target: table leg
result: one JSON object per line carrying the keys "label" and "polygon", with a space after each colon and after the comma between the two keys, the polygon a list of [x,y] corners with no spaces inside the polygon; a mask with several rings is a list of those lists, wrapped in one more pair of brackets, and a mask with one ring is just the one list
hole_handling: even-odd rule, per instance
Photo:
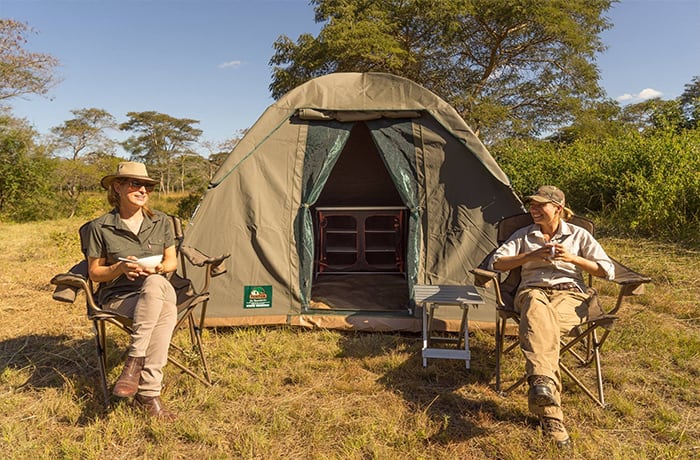
{"label": "table leg", "polygon": [[[427,313],[428,305],[423,303],[422,312],[422,323],[423,341],[423,345],[422,350],[426,350],[428,347],[428,337],[429,333],[428,328],[428,322],[427,318],[428,312]],[[427,358],[422,351],[422,364],[424,368],[427,367]]]}
{"label": "table leg", "polygon": [[468,321],[468,317],[469,305],[466,304],[462,306],[464,310],[463,315],[463,323],[464,345],[466,358],[465,361],[466,369],[470,369],[470,357],[469,338]]}

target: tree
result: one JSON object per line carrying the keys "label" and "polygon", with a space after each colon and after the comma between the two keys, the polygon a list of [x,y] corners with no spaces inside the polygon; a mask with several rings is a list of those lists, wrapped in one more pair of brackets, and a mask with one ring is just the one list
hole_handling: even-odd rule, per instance
{"label": "tree", "polygon": [[613,0],[313,0],[316,22],[325,24],[317,37],[303,33],[296,42],[283,35],[274,43],[275,53],[269,62],[273,67],[271,90],[273,97],[278,98],[292,88],[314,77],[337,71],[382,71],[404,76],[430,89],[454,106],[473,129],[492,139],[513,135],[530,135],[568,123],[587,101],[602,97],[594,55],[604,49],[599,34],[611,26],[602,14],[609,9]]}
{"label": "tree", "polygon": [[557,129],[553,135],[549,136],[548,140],[562,143],[571,143],[579,139],[585,138],[602,139],[612,137],[619,137],[630,131],[640,133],[652,134],[657,131],[672,131],[678,133],[686,129],[695,129],[700,111],[700,77],[694,77],[692,82],[685,85],[685,92],[675,100],[664,100],[656,98],[622,107],[616,102],[608,99],[601,102],[590,103],[585,109],[578,113],[572,124]]}
{"label": "tree", "polygon": [[648,132],[656,130],[666,130],[679,131],[683,129],[686,123],[679,100],[663,100],[659,98],[655,98],[646,101],[626,106],[622,112],[622,120],[627,126],[634,127],[641,132]]}
{"label": "tree", "polygon": [[47,54],[30,52],[23,48],[27,43],[26,35],[34,31],[24,23],[10,19],[0,19],[0,101],[27,94],[45,94],[60,81],[54,74],[54,70],[59,64],[58,60]]}
{"label": "tree", "polygon": [[558,128],[553,134],[547,137],[547,140],[563,144],[571,144],[577,140],[585,138],[596,139],[603,139],[610,136],[618,136],[633,128],[621,120],[621,114],[623,110],[619,104],[615,101],[609,99],[589,105],[585,108],[577,113],[574,121],[569,125]]}
{"label": "tree", "polygon": [[191,119],[180,119],[152,111],[127,113],[129,120],[119,125],[119,128],[124,131],[133,131],[139,134],[130,137],[122,143],[125,150],[131,153],[132,159],[144,162],[148,165],[150,174],[154,177],[160,177],[160,189],[167,193],[174,191],[177,178],[182,176],[181,168],[184,163],[184,157],[197,154],[192,148],[203,131],[192,126],[200,121]]}
{"label": "tree", "polygon": [[690,83],[686,84],[683,94],[679,98],[680,104],[687,121],[687,128],[694,129],[698,127],[700,122],[700,76],[695,76]]}
{"label": "tree", "polygon": [[55,150],[68,152],[69,158],[76,161],[79,157],[95,153],[114,153],[117,143],[107,135],[107,131],[119,129],[115,118],[105,110],[96,108],[81,109],[71,110],[75,118],[66,121],[61,125],[51,129],[53,136],[52,142]]}
{"label": "tree", "polygon": [[176,159],[179,169],[179,188],[181,191],[190,190],[200,191],[205,189],[208,181],[209,162],[202,156],[192,151],[179,155]]}
{"label": "tree", "polygon": [[0,218],[5,217],[18,221],[26,221],[53,217],[56,204],[51,191],[52,169],[52,163],[40,146],[36,145],[34,141],[37,134],[24,120],[15,118],[0,112]]}
{"label": "tree", "polygon": [[85,157],[97,155],[113,155],[117,143],[107,135],[107,130],[117,129],[117,123],[114,117],[103,109],[89,108],[70,111],[76,117],[66,121],[61,125],[51,129],[52,135],[51,144],[54,152],[67,152],[68,158],[59,163],[56,173],[57,181],[60,185],[62,191],[68,195],[71,210],[70,217],[74,215],[78,207],[78,198],[83,190],[95,187],[98,183],[100,171],[84,161]]}
{"label": "tree", "polygon": [[228,138],[218,142],[207,141],[202,143],[202,147],[206,149],[209,154],[207,159],[209,164],[208,178],[210,181],[214,174],[223,163],[246,133],[247,129],[237,130],[237,136],[232,138]]}

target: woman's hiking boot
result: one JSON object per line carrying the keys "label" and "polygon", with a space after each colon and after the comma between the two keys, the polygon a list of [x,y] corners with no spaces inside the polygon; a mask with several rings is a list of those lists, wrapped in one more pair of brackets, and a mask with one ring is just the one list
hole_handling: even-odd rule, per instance
{"label": "woman's hiking boot", "polygon": [[113,394],[118,397],[123,398],[134,396],[137,392],[140,379],[141,369],[142,371],[145,361],[145,357],[136,357],[128,356],[125,363],[121,374],[113,389]]}

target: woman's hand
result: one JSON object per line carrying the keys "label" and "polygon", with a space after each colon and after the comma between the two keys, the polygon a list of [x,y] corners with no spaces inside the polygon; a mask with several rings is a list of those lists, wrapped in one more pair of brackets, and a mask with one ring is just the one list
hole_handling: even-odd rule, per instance
{"label": "woman's hand", "polygon": [[507,271],[521,266],[528,262],[539,262],[546,261],[551,263],[552,255],[552,248],[548,245],[546,245],[527,253],[521,253],[510,256],[503,256],[493,263],[493,268],[500,271]]}
{"label": "woman's hand", "polygon": [[140,273],[144,276],[147,276],[155,274],[163,274],[164,272],[163,264],[161,263],[154,267],[150,268],[142,268],[142,272]]}
{"label": "woman's hand", "polygon": [[577,255],[575,255],[567,251],[563,245],[559,244],[553,244],[554,250],[554,255],[552,256],[552,260],[561,261],[575,265],[584,271],[596,276],[603,277],[607,276],[604,270],[596,261],[589,260],[584,257]]}
{"label": "woman's hand", "polygon": [[552,260],[560,261],[568,263],[575,263],[575,256],[566,250],[564,246],[560,244],[553,243],[549,245],[551,249],[552,254],[550,258]]}
{"label": "woman's hand", "polygon": [[534,250],[527,254],[527,259],[532,262],[545,261],[549,261],[553,260],[556,256],[556,245],[552,243],[547,243],[546,245],[535,250]]}
{"label": "woman's hand", "polygon": [[121,271],[128,279],[132,281],[136,280],[140,276],[147,276],[147,271],[137,263],[135,262],[136,258],[132,256],[127,258],[135,261],[133,262],[121,261],[119,262]]}
{"label": "woman's hand", "polygon": [[143,268],[135,262],[135,257],[128,257],[129,261],[118,261],[113,264],[107,264],[106,258],[98,258],[88,257],[88,273],[91,280],[99,283],[111,281],[124,274],[129,280],[134,281],[142,274]]}

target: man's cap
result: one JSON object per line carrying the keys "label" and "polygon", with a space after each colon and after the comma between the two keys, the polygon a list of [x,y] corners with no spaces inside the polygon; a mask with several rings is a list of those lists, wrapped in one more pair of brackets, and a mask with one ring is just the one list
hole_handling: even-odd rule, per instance
{"label": "man's cap", "polygon": [[552,202],[560,206],[565,207],[565,196],[563,192],[558,188],[554,186],[548,185],[544,185],[539,187],[535,194],[525,197],[525,203],[533,201],[537,202],[542,203]]}

